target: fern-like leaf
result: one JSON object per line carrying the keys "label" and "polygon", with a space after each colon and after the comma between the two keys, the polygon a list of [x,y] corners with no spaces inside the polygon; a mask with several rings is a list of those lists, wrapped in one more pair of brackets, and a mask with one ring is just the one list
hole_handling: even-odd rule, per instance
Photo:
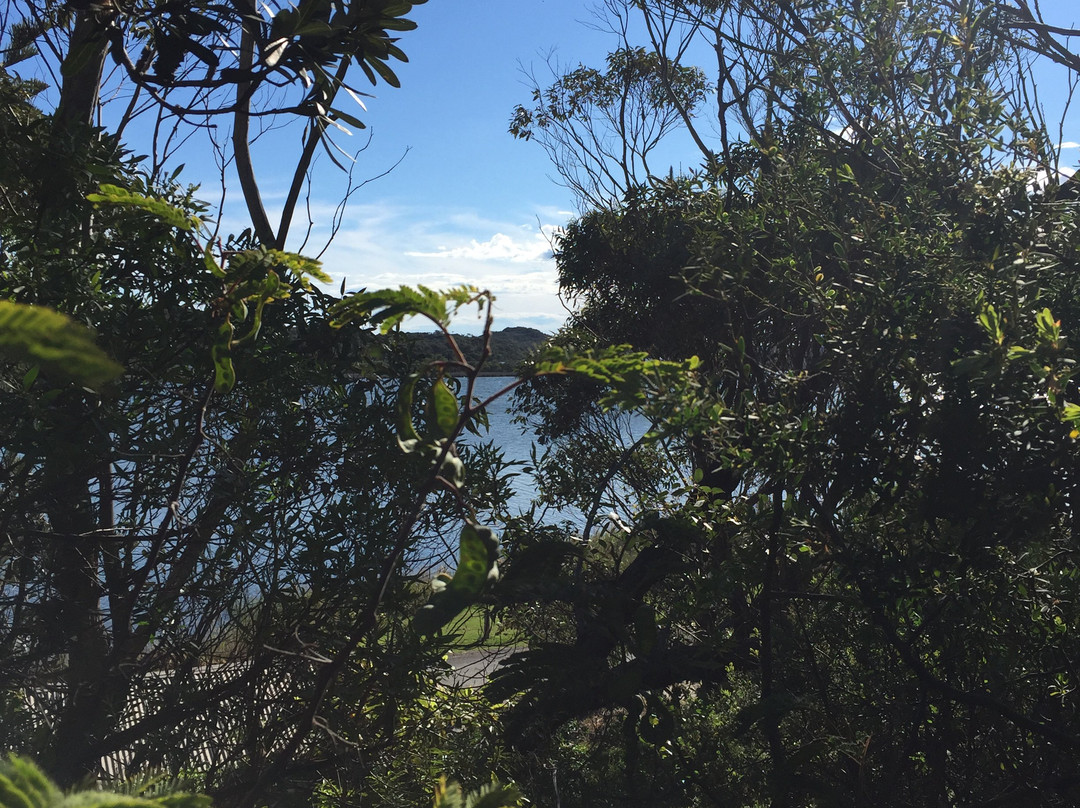
{"label": "fern-like leaf", "polygon": [[382,332],[387,333],[409,316],[424,316],[441,327],[448,328],[454,313],[467,304],[475,302],[482,307],[489,296],[470,286],[460,286],[441,292],[419,285],[415,288],[404,287],[374,291],[360,291],[338,302],[331,311],[333,326],[338,327],[354,320],[365,320],[373,325],[379,325]]}
{"label": "fern-like leaf", "polygon": [[522,797],[516,786],[501,784],[495,781],[475,791],[466,794],[457,782],[448,782],[445,777],[440,777],[435,789],[434,808],[516,808],[522,804]]}
{"label": "fern-like leaf", "polygon": [[63,799],[60,790],[30,761],[13,756],[8,760],[0,764],[0,808],[49,808]]}
{"label": "fern-like leaf", "polygon": [[172,205],[160,198],[137,193],[115,185],[101,184],[98,193],[88,194],[87,199],[97,205],[109,204],[140,209],[150,214],[164,223],[183,231],[189,231],[198,227],[202,223],[199,219]]}
{"label": "fern-like leaf", "polygon": [[497,782],[493,782],[469,794],[467,798],[466,808],[517,808],[522,802],[522,797],[516,786],[501,784]]}
{"label": "fern-like leaf", "polygon": [[9,300],[0,300],[0,354],[14,360],[41,365],[52,372],[91,387],[97,387],[121,375],[124,369],[111,359],[95,344],[92,332],[63,315],[48,308],[15,303]]}
{"label": "fern-like leaf", "polygon": [[159,797],[151,798],[93,790],[80,791],[65,795],[35,764],[24,758],[13,756],[0,763],[0,808],[210,808],[210,799],[203,795],[174,792]]}

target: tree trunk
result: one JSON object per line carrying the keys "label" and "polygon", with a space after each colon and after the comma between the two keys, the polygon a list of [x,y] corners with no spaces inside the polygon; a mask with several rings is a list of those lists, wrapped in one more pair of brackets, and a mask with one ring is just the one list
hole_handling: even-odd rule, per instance
{"label": "tree trunk", "polygon": [[62,137],[92,126],[97,112],[101,82],[105,60],[109,49],[109,41],[106,33],[111,12],[109,3],[103,3],[97,10],[85,9],[78,12],[71,35],[69,47],[62,66],[63,80],[59,103],[53,118],[53,136]]}

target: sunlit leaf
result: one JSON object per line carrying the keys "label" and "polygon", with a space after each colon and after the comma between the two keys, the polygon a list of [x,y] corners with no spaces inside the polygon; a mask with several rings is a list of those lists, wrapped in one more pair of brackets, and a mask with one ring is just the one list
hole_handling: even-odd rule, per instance
{"label": "sunlit leaf", "polygon": [[117,794],[95,789],[65,794],[33,763],[27,759],[12,756],[0,763],[0,808],[210,808],[210,799],[203,795],[174,792],[157,797],[141,797],[124,794]]}
{"label": "sunlit leaf", "polygon": [[39,365],[51,372],[90,387],[99,387],[123,374],[123,368],[111,359],[95,344],[92,332],[64,315],[45,307],[19,304],[9,300],[0,300],[0,353],[11,359]]}
{"label": "sunlit leaf", "polygon": [[516,786],[501,784],[497,782],[492,782],[481,787],[475,791],[466,795],[466,808],[515,808],[522,803],[522,797]]}
{"label": "sunlit leaf", "polygon": [[643,352],[633,351],[630,346],[617,345],[597,351],[577,353],[561,347],[549,346],[531,368],[531,375],[538,376],[577,373],[605,385],[608,389],[599,402],[603,406],[632,408],[642,405],[650,398],[679,383],[701,365],[697,356],[680,361],[656,360]]}
{"label": "sunlit leaf", "polygon": [[286,268],[305,288],[309,288],[309,279],[314,279],[324,283],[332,283],[332,278],[323,271],[319,261],[298,254],[270,248],[260,247],[234,253],[230,256],[227,268],[227,276],[231,279],[261,278],[269,269]]}
{"label": "sunlit leaf", "polygon": [[329,116],[334,120],[340,120],[359,129],[366,129],[366,124],[355,116],[347,113],[336,108],[331,108],[328,112]]}
{"label": "sunlit leaf", "polygon": [[473,603],[489,582],[497,580],[499,574],[497,561],[500,543],[491,528],[475,525],[470,522],[464,526],[459,541],[459,558],[457,568],[449,582],[440,582],[440,587],[434,587],[429,602],[415,614],[412,625],[420,634],[432,634]]}
{"label": "sunlit leaf", "polygon": [[192,230],[201,224],[199,219],[157,197],[140,194],[118,186],[109,184],[102,184],[99,188],[99,192],[88,194],[87,199],[99,206],[109,204],[140,209],[152,215],[163,223],[184,231]]}
{"label": "sunlit leaf", "polygon": [[439,437],[446,438],[452,435],[457,426],[459,417],[458,403],[454,394],[442,379],[438,379],[432,386],[430,394],[431,408],[434,415],[434,423],[438,430]]}
{"label": "sunlit leaf", "polygon": [[448,327],[454,313],[468,303],[477,302],[478,292],[474,287],[462,286],[441,292],[420,285],[416,287],[400,287],[396,289],[384,289],[370,292],[363,290],[346,297],[331,308],[332,326],[338,327],[355,320],[364,320],[379,327],[384,334],[400,325],[405,318],[412,316],[424,316],[442,327]]}
{"label": "sunlit leaf", "polygon": [[420,378],[419,374],[412,374],[405,381],[399,390],[397,404],[397,426],[399,446],[407,453],[415,451],[421,445],[421,439],[412,421],[412,409],[416,384]]}
{"label": "sunlit leaf", "polygon": [[227,393],[235,386],[236,376],[231,356],[234,328],[231,321],[227,320],[218,327],[217,338],[211,349],[211,354],[215,368],[215,375],[214,390],[219,393]]}

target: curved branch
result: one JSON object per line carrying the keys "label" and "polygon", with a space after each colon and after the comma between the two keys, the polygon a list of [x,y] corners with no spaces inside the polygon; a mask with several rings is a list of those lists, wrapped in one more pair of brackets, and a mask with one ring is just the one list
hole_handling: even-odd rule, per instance
{"label": "curved branch", "polygon": [[[298,201],[317,145],[324,136],[326,127],[323,120],[313,117],[309,122],[301,154],[297,163],[285,203],[283,207],[276,237],[276,248],[284,250],[286,241]],[[343,58],[331,83],[328,97],[322,102],[328,111],[340,87],[344,81],[351,62],[350,58]]]}
{"label": "curved branch", "polygon": [[[255,175],[251,157],[249,140],[250,100],[254,90],[254,84],[246,79],[237,83],[237,98],[232,139],[237,171],[243,194],[257,239],[266,246],[277,246],[277,239],[262,202]],[[243,25],[239,58],[242,71],[249,71],[253,63],[255,38],[247,21]],[[256,13],[253,4],[249,3],[251,14]]]}

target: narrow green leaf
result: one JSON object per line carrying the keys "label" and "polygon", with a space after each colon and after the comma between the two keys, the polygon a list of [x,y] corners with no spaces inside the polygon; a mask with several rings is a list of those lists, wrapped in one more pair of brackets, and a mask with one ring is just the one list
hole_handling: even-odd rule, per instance
{"label": "narrow green leaf", "polygon": [[397,18],[404,14],[409,13],[415,3],[404,0],[398,0],[398,2],[391,2],[386,4],[381,10],[383,18],[380,22],[380,26],[384,27],[389,18]]}
{"label": "narrow green leaf", "polygon": [[223,279],[227,276],[225,272],[219,265],[213,255],[209,244],[204,251],[204,264],[209,272],[219,279]]}
{"label": "narrow green leaf", "polygon": [[214,51],[193,38],[189,38],[186,43],[190,52],[200,61],[212,68],[217,68],[219,61],[218,57]]}
{"label": "narrow green leaf", "polygon": [[398,432],[398,442],[403,451],[409,453],[417,450],[421,443],[420,437],[413,423],[412,412],[415,388],[421,374],[412,374],[405,381],[399,390],[397,404]]}
{"label": "narrow green leaf", "polygon": [[417,29],[417,23],[410,19],[399,18],[395,19],[385,19],[381,22],[381,26],[384,30],[401,31],[409,31]]}
{"label": "narrow green leaf", "polygon": [[211,354],[215,368],[215,379],[214,386],[216,393],[227,393],[235,386],[236,376],[231,356],[232,342],[234,327],[228,318],[217,330],[217,339],[211,349]]}
{"label": "narrow green leaf", "polygon": [[293,36],[329,36],[335,31],[331,26],[324,22],[318,20],[314,20],[303,24],[293,31]]}
{"label": "narrow green leaf", "polygon": [[400,81],[392,69],[384,62],[373,57],[366,60],[363,64],[369,64],[383,79],[386,83],[395,88],[400,88]]}
{"label": "narrow green leaf", "polygon": [[433,805],[433,808],[466,808],[464,800],[464,796],[460,785],[452,782],[448,783],[445,776],[441,776],[436,786]]}
{"label": "narrow green leaf", "polygon": [[358,118],[339,109],[332,107],[329,111],[329,116],[334,120],[340,120],[358,129],[366,129],[366,124]]}
{"label": "narrow green leaf", "polygon": [[440,438],[449,438],[457,427],[459,416],[457,398],[442,379],[438,379],[432,386],[430,394],[430,408],[434,416],[434,422]]}
{"label": "narrow green leaf", "polygon": [[1066,402],[1063,407],[1061,417],[1062,421],[1069,422],[1080,421],[1080,405],[1073,403]]}
{"label": "narrow green leaf", "polygon": [[368,65],[366,61],[359,61],[359,65],[371,83],[373,85],[377,84],[377,79],[373,71]]}
{"label": "narrow green leaf", "polygon": [[521,804],[523,798],[515,785],[504,785],[497,782],[493,782],[483,786],[478,790],[467,795],[466,808],[515,808]]}
{"label": "narrow green leaf", "polygon": [[41,369],[40,366],[35,364],[24,375],[22,382],[22,388],[24,392],[28,392],[37,378]]}
{"label": "narrow green leaf", "polygon": [[1036,316],[1036,325],[1038,334],[1041,340],[1048,343],[1054,344],[1060,339],[1060,322],[1055,320],[1049,308],[1043,308]]}

